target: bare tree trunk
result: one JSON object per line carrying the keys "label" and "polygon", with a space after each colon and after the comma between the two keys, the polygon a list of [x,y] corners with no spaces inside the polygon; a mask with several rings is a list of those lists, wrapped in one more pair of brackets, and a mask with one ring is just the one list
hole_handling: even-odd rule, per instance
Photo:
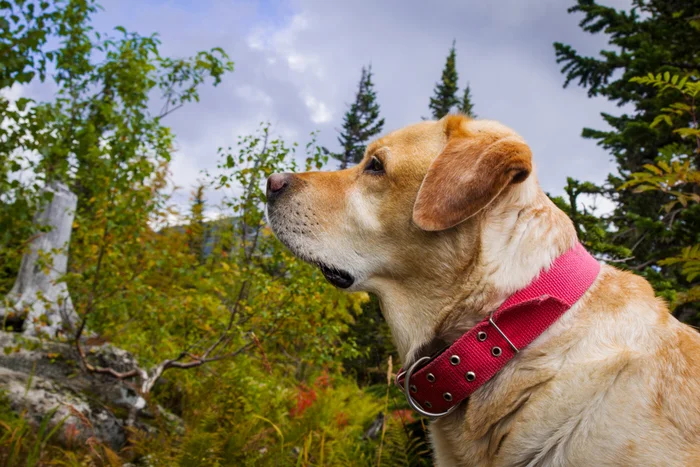
{"label": "bare tree trunk", "polygon": [[[77,197],[63,183],[53,182],[46,187],[45,191],[52,193],[52,199],[35,215],[34,224],[39,228],[50,228],[48,232],[38,234],[30,243],[29,251],[24,254],[17,279],[7,298],[12,305],[7,311],[22,315],[26,310],[26,318],[24,322],[24,334],[32,336],[42,333],[54,337],[63,329],[73,329],[77,319],[65,282],[58,281],[67,273],[68,250],[77,201]],[[0,315],[4,313],[1,307]]]}

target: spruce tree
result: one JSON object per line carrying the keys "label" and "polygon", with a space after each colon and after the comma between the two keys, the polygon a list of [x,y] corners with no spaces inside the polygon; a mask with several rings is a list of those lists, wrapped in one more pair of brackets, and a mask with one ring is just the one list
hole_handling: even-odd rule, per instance
{"label": "spruce tree", "polygon": [[344,117],[342,129],[338,141],[343,149],[341,153],[333,154],[333,157],[340,161],[340,169],[345,169],[351,164],[355,164],[361,161],[364,155],[367,142],[374,136],[381,132],[384,124],[384,119],[380,117],[380,108],[377,102],[376,94],[372,80],[372,69],[371,65],[362,68],[361,77],[355,99]]}
{"label": "spruce tree", "polygon": [[[566,76],[565,87],[573,81],[588,89],[590,97],[602,96],[629,110],[621,115],[601,114],[611,130],[584,129],[582,135],[595,140],[613,155],[617,164],[617,172],[610,174],[602,192],[616,204],[614,212],[605,219],[609,228],[605,244],[612,242],[627,249],[626,258],[618,258],[619,264],[646,276],[663,296],[672,300],[674,292],[686,290],[689,285],[677,267],[665,265],[661,260],[678,254],[684,246],[696,244],[700,239],[700,209],[698,205],[686,207],[678,206],[668,212],[664,209],[672,199],[669,194],[656,190],[639,192],[625,184],[632,174],[644,170],[645,166],[661,159],[665,148],[674,147],[675,153],[693,154],[692,142],[675,131],[688,125],[686,117],[680,114],[670,120],[671,125],[654,125],[655,118],[680,99],[671,92],[660,94],[654,89],[631,79],[657,73],[684,76],[700,68],[700,56],[697,52],[700,41],[700,30],[692,25],[698,21],[700,0],[633,0],[630,12],[598,4],[595,0],[579,0],[568,12],[584,14],[579,26],[586,32],[607,34],[610,48],[597,57],[582,56],[569,45],[554,43],[557,62],[563,64],[562,71]],[[695,313],[686,306],[673,312],[678,316],[690,317]],[[700,168],[700,154],[694,158],[695,169]]]}
{"label": "spruce tree", "polygon": [[463,97],[459,107],[459,110],[464,114],[472,118],[476,118],[476,114],[473,111],[473,104],[471,98],[470,86],[467,84],[464,90]]}
{"label": "spruce tree", "polygon": [[456,68],[456,55],[455,42],[453,41],[452,46],[446,60],[445,66],[442,72],[441,80],[435,85],[434,96],[430,98],[430,102],[429,107],[435,119],[439,119],[448,114],[453,107],[460,104],[458,97],[458,74]]}
{"label": "spruce tree", "polygon": [[207,228],[204,215],[205,205],[204,190],[205,192],[205,185],[200,183],[195,189],[192,194],[192,200],[190,208],[189,224],[186,229],[188,245],[191,252],[200,264],[205,259],[205,248],[207,233]]}

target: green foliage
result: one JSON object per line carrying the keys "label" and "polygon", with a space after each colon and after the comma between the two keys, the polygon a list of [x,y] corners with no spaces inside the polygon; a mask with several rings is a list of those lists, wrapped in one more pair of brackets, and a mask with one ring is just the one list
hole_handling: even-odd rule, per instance
{"label": "green foliage", "polygon": [[384,443],[380,459],[382,460],[376,465],[413,467],[414,466],[426,466],[433,465],[429,457],[430,452],[425,440],[420,437],[413,435],[402,421],[397,417],[393,423],[389,423],[385,434]]}
{"label": "green foliage", "polygon": [[[32,227],[32,215],[41,200],[37,199],[40,186],[31,180],[21,181],[19,174],[31,169],[35,164],[30,151],[37,148],[32,139],[34,135],[45,131],[46,122],[32,110],[32,100],[20,97],[13,103],[4,93],[0,93],[0,119],[3,123],[0,127],[0,295],[9,292],[21,259],[21,254],[29,238],[36,233]],[[62,7],[65,2],[47,2],[25,1],[0,3],[0,73],[0,91],[11,91],[36,79],[42,81],[46,78],[47,67],[55,57],[53,51],[46,49],[47,40],[68,22],[68,14]]]}
{"label": "green foliage", "polygon": [[430,99],[429,107],[435,119],[440,119],[449,113],[453,107],[457,106],[460,102],[457,96],[458,90],[458,74],[456,68],[456,54],[455,43],[454,41],[447,57],[440,81],[435,85],[434,94]]}
{"label": "green foliage", "polygon": [[682,264],[683,266],[682,273],[687,276],[688,281],[694,281],[700,274],[700,244],[684,248],[679,256],[666,259],[662,263],[667,265],[676,264]]}
{"label": "green foliage", "polygon": [[590,250],[606,258],[626,258],[632,254],[625,246],[614,244],[609,237],[610,219],[605,216],[598,216],[593,208],[585,204],[581,196],[595,197],[603,194],[603,190],[589,182],[580,182],[568,176],[565,190],[567,197],[552,197],[552,201],[569,216],[573,223],[580,241]]}
{"label": "green foliage", "polygon": [[362,311],[355,319],[348,331],[345,338],[350,339],[356,343],[358,350],[357,355],[344,359],[343,365],[347,373],[354,376],[360,385],[370,385],[379,383],[385,379],[387,370],[386,363],[390,357],[397,359],[397,352],[391,339],[391,333],[387,323],[384,319],[380,308],[379,301],[376,296],[372,296],[370,300],[362,305]]}
{"label": "green foliage", "polygon": [[359,163],[363,158],[367,142],[374,136],[380,133],[384,124],[384,119],[380,117],[380,110],[379,105],[376,101],[376,94],[372,80],[372,70],[371,65],[363,68],[354,102],[351,105],[344,117],[342,129],[338,141],[343,149],[342,153],[332,155],[340,161],[340,169],[346,169],[349,165]]}
{"label": "green foliage", "polygon": [[603,119],[612,128],[607,131],[584,128],[582,136],[595,139],[614,156],[618,166],[617,173],[610,175],[606,184],[597,190],[615,204],[615,212],[599,220],[603,235],[598,243],[615,246],[619,251],[609,251],[611,260],[643,275],[650,280],[659,294],[673,303],[676,316],[692,321],[698,310],[694,306],[678,299],[693,288],[680,268],[664,261],[700,241],[697,227],[700,223],[696,177],[700,159],[697,151],[697,113],[693,103],[698,90],[696,73],[700,66],[695,46],[700,40],[697,18],[700,2],[693,0],[670,2],[659,0],[634,0],[632,10],[625,11],[602,5],[592,0],[579,0],[569,11],[584,14],[579,26],[591,34],[605,33],[611,49],[602,51],[600,57],[583,57],[570,46],[558,42],[554,45],[558,62],[566,76],[565,87],[573,81],[587,88],[590,96],[602,96],[620,105],[629,105],[630,112],[617,116],[603,113]]}
{"label": "green foliage", "polygon": [[[77,310],[87,319],[87,327],[139,356],[143,366],[153,367],[168,358],[195,365],[207,359],[225,359],[251,352],[264,355],[263,364],[268,366],[293,357],[299,371],[306,366],[326,364],[336,369],[340,358],[356,353],[354,342],[348,339],[339,340],[367,296],[343,294],[326,283],[319,271],[293,257],[272,235],[263,220],[264,181],[270,173],[297,170],[296,145],[287,146],[283,140],[271,138],[269,127],[263,126],[258,134],[241,138],[236,152],[231,148],[220,150],[221,162],[217,175],[210,176],[210,183],[227,193],[220,209],[226,214],[210,228],[208,254],[201,256],[199,250],[181,247],[192,243],[192,231],[179,228],[151,229],[179,215],[168,203],[159,180],[141,193],[149,216],[134,216],[133,210],[113,210],[114,217],[94,223],[99,227],[71,244],[72,272],[68,279]],[[319,149],[310,143],[304,167],[320,166],[324,161]],[[117,206],[136,206],[138,192],[132,189],[124,203],[115,196]],[[191,219],[183,219],[188,227],[193,226]]]}
{"label": "green foliage", "polygon": [[[218,378],[205,378],[193,373],[178,373],[181,387],[185,388],[187,403],[183,413],[188,429],[182,436],[162,432],[156,439],[142,435],[135,437],[132,455],[148,455],[151,464],[164,466],[235,465],[290,465],[368,466],[379,465],[429,465],[427,444],[415,431],[423,432],[422,422],[413,420],[408,410],[394,408],[393,403],[385,407],[377,391],[360,389],[352,380],[323,370],[314,372],[301,382],[293,376],[294,364],[279,363],[270,375],[253,357],[243,356],[235,362],[222,362],[217,369]],[[365,435],[379,413],[388,408],[391,414],[386,421],[386,434],[383,444],[379,436],[368,440]],[[391,400],[404,400],[398,389],[391,388]],[[378,390],[385,392],[386,382]]]}
{"label": "green foliage", "polygon": [[[185,104],[197,101],[199,87],[206,82],[216,85],[233,66],[221,48],[198,53],[192,58],[176,59],[161,56],[157,36],[141,36],[117,27],[113,36],[95,32],[89,24],[97,6],[93,1],[66,0],[54,2],[0,2],[4,20],[16,25],[0,32],[3,54],[0,88],[51,78],[57,90],[55,99],[45,102],[0,99],[1,116],[12,124],[0,128],[0,232],[1,291],[8,291],[24,247],[35,232],[31,217],[42,201],[37,194],[48,180],[61,180],[80,196],[72,235],[67,282],[75,308],[95,341],[109,341],[132,352],[153,379],[136,385],[147,399],[160,427],[156,434],[130,429],[128,446],[118,454],[94,441],[85,446],[53,444],[55,431],[42,422],[35,426],[0,403],[0,455],[3,462],[73,465],[116,465],[148,456],[150,465],[374,465],[378,459],[379,440],[365,440],[363,435],[382,409],[381,397],[345,376],[343,363],[363,355],[350,328],[362,314],[367,295],[342,293],[326,283],[319,271],[293,257],[273,236],[264,223],[264,180],[274,172],[319,169],[328,161],[313,140],[303,149],[274,137],[268,124],[219,152],[220,164],[194,192],[190,212],[183,215],[171,201],[167,178],[174,136],[162,119]],[[382,128],[371,80],[371,69],[364,71],[355,110],[360,122],[352,143],[358,147]],[[220,190],[223,196],[218,219],[206,221],[204,185]],[[183,417],[184,434],[159,418],[156,402]],[[381,451],[399,458],[407,443],[393,443],[391,434]],[[191,370],[157,373],[168,360]],[[156,98],[161,100],[160,112],[152,114]]]}
{"label": "green foliage", "polygon": [[402,392],[392,382],[391,359],[388,363],[387,380],[382,384],[378,384],[368,387],[367,391],[378,396],[383,395],[384,401],[383,410],[375,421],[382,420],[381,431],[377,437],[379,441],[379,445],[373,461],[366,465],[382,465],[427,466],[432,465],[432,453],[427,441],[425,419],[415,417],[415,413],[409,406]]}
{"label": "green foliage", "polygon": [[0,390],[0,465],[9,466],[24,465],[28,467],[43,465],[48,465],[50,461],[64,457],[62,451],[54,445],[49,444],[54,440],[63,429],[66,419],[59,420],[49,429],[50,424],[59,407],[56,407],[45,414],[43,418],[36,423],[30,422],[27,417],[25,409],[18,414],[12,410],[9,399],[4,392]]}
{"label": "green foliage", "polygon": [[455,107],[462,113],[472,118],[477,118],[473,110],[474,105],[472,101],[471,91],[469,84],[465,86],[461,101],[458,97],[458,74],[456,68],[456,53],[455,42],[454,40],[441,75],[441,80],[435,85],[434,94],[430,99],[429,107],[431,111],[433,118],[440,119],[449,113]]}
{"label": "green foliage", "polygon": [[461,103],[459,104],[459,108],[460,112],[472,118],[477,118],[477,117],[473,110],[474,105],[472,101],[471,93],[469,84],[467,84],[464,90],[463,97]]}
{"label": "green foliage", "polygon": [[[10,57],[3,55],[0,83],[2,89],[47,78],[46,67],[53,67],[51,79],[57,88],[56,98],[50,102],[36,102],[25,97],[12,102],[0,97],[0,117],[9,123],[0,130],[0,242],[0,259],[3,265],[0,287],[6,291],[17,270],[22,253],[35,232],[31,224],[32,215],[42,201],[38,196],[44,183],[55,179],[64,181],[80,197],[74,236],[79,243],[94,240],[96,245],[109,244],[112,221],[134,209],[136,225],[149,217],[156,203],[147,195],[155,179],[163,180],[172,145],[171,131],[161,123],[162,118],[185,103],[198,100],[198,87],[209,77],[215,85],[234,67],[220,48],[198,53],[193,58],[175,59],[161,56],[157,36],[141,36],[118,27],[116,38],[93,31],[89,23],[98,6],[93,0],[66,0],[54,2],[1,2],[3,20],[13,26],[2,30],[0,45]],[[159,91],[164,102],[162,111],[155,116],[148,111],[151,94]],[[95,287],[99,284],[98,261],[93,261],[94,271],[81,271],[95,277]],[[92,235],[98,229],[102,234]]]}
{"label": "green foliage", "polygon": [[674,197],[663,206],[663,210],[668,213],[679,204],[685,209],[691,203],[700,202],[700,194],[682,190],[688,186],[700,184],[700,173],[691,166],[691,159],[683,156],[683,160],[671,160],[670,163],[663,159],[658,160],[656,164],[644,164],[645,171],[632,173],[629,180],[620,188],[634,187],[634,192],[641,193],[648,191],[661,191]]}
{"label": "green foliage", "polygon": [[192,202],[186,232],[190,251],[199,263],[203,262],[205,257],[205,249],[208,236],[208,227],[205,221],[204,213],[205,207],[205,184],[200,183],[195,189],[192,194]]}
{"label": "green foliage", "polygon": [[672,74],[667,71],[662,74],[658,73],[655,77],[653,73],[643,77],[635,77],[630,80],[639,84],[652,86],[658,89],[659,95],[669,93],[681,96],[684,100],[680,102],[673,102],[667,107],[661,109],[661,113],[655,117],[649,128],[655,128],[662,122],[673,128],[674,124],[674,118],[691,118],[691,127],[674,128],[673,132],[684,138],[694,139],[696,143],[700,140],[700,130],[697,119],[697,103],[700,96],[700,84],[697,80],[697,72],[680,77],[676,74]]}
{"label": "green foliage", "polygon": [[[675,143],[662,148],[655,164],[648,164],[644,166],[645,171],[633,173],[628,180],[621,188],[631,187],[637,193],[652,191],[662,192],[670,196],[671,200],[663,206],[664,212],[670,213],[677,209],[687,210],[692,209],[697,210],[700,202],[700,173],[697,162],[700,157],[700,133],[698,99],[700,92],[700,85],[697,81],[697,73],[681,77],[667,73],[652,75],[632,79],[638,83],[653,86],[658,89],[660,94],[671,92],[681,96],[682,100],[662,109],[662,113],[656,117],[650,126],[655,127],[661,124],[673,126],[672,117],[685,119],[691,122],[687,127],[674,129],[675,133],[694,142],[696,147],[690,152],[687,147]],[[674,299],[674,305],[678,306],[700,301],[700,285],[697,280],[700,273],[700,239],[696,237],[695,244],[683,248],[680,254],[659,261],[659,265],[664,266],[680,265],[680,271],[689,285],[687,289],[681,289]]]}
{"label": "green foliage", "polygon": [[675,304],[678,305],[700,302],[700,285],[697,280],[700,275],[700,243],[693,246],[689,246],[683,249],[679,255],[662,260],[659,264],[667,266],[676,265],[681,265],[681,273],[685,276],[687,281],[692,284],[688,289],[677,294],[675,298]]}

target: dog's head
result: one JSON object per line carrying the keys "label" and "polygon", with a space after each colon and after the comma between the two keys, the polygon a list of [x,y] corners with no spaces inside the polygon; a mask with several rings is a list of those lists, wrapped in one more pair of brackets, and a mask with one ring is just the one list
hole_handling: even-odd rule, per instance
{"label": "dog's head", "polygon": [[327,279],[336,286],[352,290],[380,291],[383,280],[426,274],[450,261],[445,256],[475,245],[477,233],[474,228],[485,211],[508,190],[527,179],[532,169],[531,152],[523,140],[511,130],[495,122],[473,120],[460,115],[450,115],[439,121],[423,122],[394,132],[371,143],[362,161],[354,167],[342,171],[275,174],[269,178],[267,188],[267,210],[269,222],[278,238],[299,257],[320,267]]}

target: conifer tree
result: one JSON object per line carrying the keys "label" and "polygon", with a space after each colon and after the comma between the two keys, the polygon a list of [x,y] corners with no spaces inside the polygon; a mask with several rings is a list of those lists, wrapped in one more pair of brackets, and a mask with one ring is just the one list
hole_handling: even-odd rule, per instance
{"label": "conifer tree", "polygon": [[333,157],[340,161],[340,169],[344,169],[361,161],[365,152],[366,144],[371,138],[381,132],[384,124],[384,119],[380,117],[380,108],[376,98],[376,94],[372,80],[372,69],[370,64],[368,67],[363,67],[355,99],[344,117],[342,130],[338,138],[339,143],[343,149],[342,153],[333,154]]}
{"label": "conifer tree", "polygon": [[473,110],[474,106],[472,102],[470,88],[469,84],[467,84],[464,90],[462,101],[460,104],[459,108],[462,113],[472,118],[477,118]]}
{"label": "conifer tree", "polygon": [[454,40],[446,61],[445,66],[442,72],[441,80],[435,85],[434,96],[430,98],[430,102],[429,107],[435,119],[439,119],[448,114],[453,107],[459,105],[458,92],[458,74],[456,68],[456,54],[455,43]]}
{"label": "conifer tree", "polygon": [[205,202],[204,195],[205,185],[200,183],[195,189],[192,194],[192,201],[190,209],[189,224],[186,230],[189,249],[199,262],[203,262],[205,255],[205,247],[207,230],[204,216]]}
{"label": "conifer tree", "polygon": [[[594,139],[613,155],[617,164],[617,171],[610,175],[601,190],[615,205],[614,212],[603,220],[608,224],[607,238],[602,241],[626,248],[625,258],[617,258],[617,263],[647,277],[661,295],[672,302],[674,293],[687,289],[689,285],[678,267],[670,267],[663,260],[678,254],[683,248],[700,242],[700,208],[677,206],[670,210],[665,209],[674,198],[660,190],[640,191],[627,183],[632,175],[659,161],[664,162],[665,148],[672,148],[674,154],[694,154],[693,141],[678,130],[688,126],[687,113],[679,111],[664,125],[654,124],[656,118],[680,99],[678,93],[657,93],[653,87],[644,85],[634,78],[657,74],[687,76],[700,68],[700,56],[697,52],[700,41],[699,17],[700,0],[632,0],[632,10],[620,10],[589,0],[578,0],[568,12],[584,14],[579,26],[588,33],[606,33],[610,47],[596,57],[582,55],[569,45],[554,43],[557,61],[566,77],[565,86],[574,82],[587,89],[590,97],[602,96],[626,109],[621,115],[601,114],[610,129],[603,130],[584,128],[582,137]],[[697,311],[690,304],[673,311],[678,317],[693,316]],[[692,165],[696,171],[700,166],[700,156],[695,156]],[[689,183],[683,190],[694,190]]]}

